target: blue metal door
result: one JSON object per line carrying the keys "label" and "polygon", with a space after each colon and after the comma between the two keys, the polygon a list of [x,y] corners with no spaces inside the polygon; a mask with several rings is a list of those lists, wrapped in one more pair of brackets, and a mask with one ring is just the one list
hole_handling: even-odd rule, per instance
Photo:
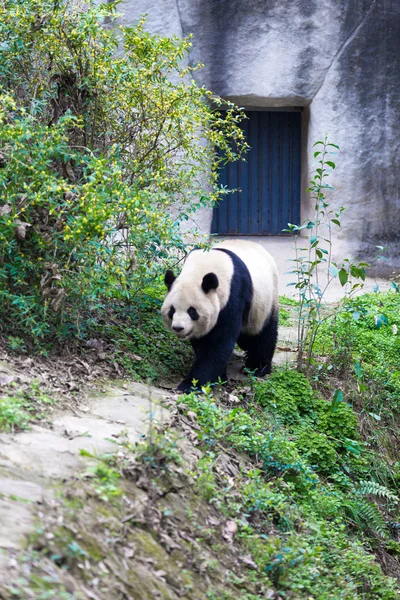
{"label": "blue metal door", "polygon": [[301,112],[247,111],[247,118],[242,124],[250,149],[244,160],[229,164],[222,168],[220,175],[220,184],[236,191],[225,196],[214,210],[212,228],[212,233],[227,235],[279,235],[289,222],[300,223],[300,186]]}

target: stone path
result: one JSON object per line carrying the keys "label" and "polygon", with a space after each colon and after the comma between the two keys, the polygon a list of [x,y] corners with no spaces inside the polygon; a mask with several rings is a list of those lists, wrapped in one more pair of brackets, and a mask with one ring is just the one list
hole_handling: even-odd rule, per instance
{"label": "stone path", "polygon": [[166,391],[134,382],[120,387],[111,387],[90,396],[86,404],[75,412],[61,411],[55,414],[51,429],[36,425],[32,426],[32,430],[13,434],[0,434],[0,582],[6,581],[9,563],[14,553],[23,546],[25,536],[33,530],[35,514],[45,500],[51,501],[56,483],[67,480],[88,467],[88,459],[81,456],[80,451],[84,450],[96,455],[116,450],[112,440],[123,432],[132,442],[137,441],[147,430],[151,411],[155,420],[159,422],[166,418],[168,411],[159,404]]}

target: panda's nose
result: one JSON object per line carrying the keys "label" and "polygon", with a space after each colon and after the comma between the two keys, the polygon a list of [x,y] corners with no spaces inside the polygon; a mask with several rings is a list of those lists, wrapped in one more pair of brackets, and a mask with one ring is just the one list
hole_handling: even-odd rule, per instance
{"label": "panda's nose", "polygon": [[172,328],[175,332],[179,332],[183,331],[184,327],[177,326],[173,326]]}

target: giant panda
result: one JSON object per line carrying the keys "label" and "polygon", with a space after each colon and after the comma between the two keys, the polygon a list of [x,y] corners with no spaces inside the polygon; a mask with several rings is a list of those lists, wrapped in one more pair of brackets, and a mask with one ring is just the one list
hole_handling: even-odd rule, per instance
{"label": "giant panda", "polygon": [[168,291],[161,310],[163,322],[179,339],[190,340],[195,354],[195,360],[190,371],[177,389],[181,391],[188,391],[193,385],[192,380],[197,380],[197,387],[221,379],[226,380],[226,369],[236,342],[246,354],[246,367],[260,376],[271,373],[271,364],[277,340],[278,320],[278,274],[274,259],[260,244],[250,241],[234,239],[215,244],[211,250],[196,249],[189,254],[178,278],[170,269],[166,272],[164,280]]}

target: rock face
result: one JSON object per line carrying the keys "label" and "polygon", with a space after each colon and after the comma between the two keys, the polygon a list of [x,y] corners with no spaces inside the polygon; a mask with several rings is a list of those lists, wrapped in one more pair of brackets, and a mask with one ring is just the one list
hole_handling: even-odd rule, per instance
{"label": "rock face", "polygon": [[[161,34],[194,35],[191,62],[204,62],[205,68],[198,75],[199,81],[220,95],[246,107],[303,107],[302,188],[306,187],[313,164],[312,144],[326,134],[341,147],[338,168],[330,180],[335,188],[334,202],[347,208],[343,221],[343,227],[335,242],[336,256],[357,256],[367,260],[375,258],[377,245],[385,246],[387,271],[400,267],[399,137],[395,129],[399,122],[400,73],[400,5],[398,0],[240,0],[125,0],[121,5],[125,23],[134,24],[142,13],[148,14],[147,26],[152,32]],[[308,216],[308,202],[306,196],[302,200],[302,217]]]}

